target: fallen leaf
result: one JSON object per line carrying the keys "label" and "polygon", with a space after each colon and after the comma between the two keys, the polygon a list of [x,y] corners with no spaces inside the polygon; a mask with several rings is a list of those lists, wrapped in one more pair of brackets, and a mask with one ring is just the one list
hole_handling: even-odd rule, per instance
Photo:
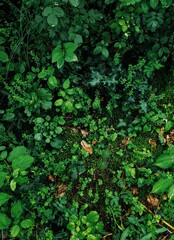
{"label": "fallen leaf", "polygon": [[151,139],[148,140],[150,141],[148,141],[150,145],[152,145],[155,149],[157,146],[157,144],[155,140]]}
{"label": "fallen leaf", "polygon": [[133,195],[137,195],[138,193],[138,187],[133,187],[132,189],[132,193]]}
{"label": "fallen leaf", "polygon": [[90,133],[88,131],[81,129],[81,133],[83,137],[85,137]]}
{"label": "fallen leaf", "polygon": [[63,197],[65,195],[67,187],[65,184],[60,184],[58,188],[57,193],[55,197],[58,198],[59,197]]}
{"label": "fallen leaf", "polygon": [[174,130],[171,130],[167,136],[166,135],[165,143],[167,144],[171,142],[172,144],[174,141]]}
{"label": "fallen leaf", "polygon": [[147,198],[147,202],[153,207],[157,207],[159,205],[159,201],[158,198],[151,196],[153,195],[148,195]]}
{"label": "fallen leaf", "polygon": [[56,181],[55,180],[53,176],[52,175],[48,175],[48,180],[52,182]]}
{"label": "fallen leaf", "polygon": [[82,140],[81,143],[82,149],[87,152],[91,154],[93,153],[93,149],[90,144],[89,145],[86,141]]}
{"label": "fallen leaf", "polygon": [[96,145],[98,141],[96,140],[94,140],[93,143],[93,145]]}
{"label": "fallen leaf", "polygon": [[79,132],[77,128],[73,128],[72,126],[71,130],[74,134],[78,134],[78,132]]}
{"label": "fallen leaf", "polygon": [[166,193],[163,197],[163,200],[166,201],[167,200],[167,196]]}
{"label": "fallen leaf", "polygon": [[161,130],[158,136],[159,136],[159,138],[163,137],[164,133],[164,128],[165,127],[161,128]]}
{"label": "fallen leaf", "polygon": [[124,146],[128,145],[128,144],[130,141],[130,137],[127,137],[123,139],[122,142],[122,146]]}

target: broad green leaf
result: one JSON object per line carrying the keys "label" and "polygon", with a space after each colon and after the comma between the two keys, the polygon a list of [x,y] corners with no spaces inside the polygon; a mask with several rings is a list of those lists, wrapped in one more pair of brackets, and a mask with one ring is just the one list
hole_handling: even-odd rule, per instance
{"label": "broad green leaf", "polygon": [[8,228],[9,224],[10,226],[11,220],[4,214],[0,213],[0,230],[2,230]]}
{"label": "broad green leaf", "polygon": [[52,76],[50,76],[48,80],[48,86],[53,89],[58,87],[58,79],[57,81],[56,77]]}
{"label": "broad green leaf", "polygon": [[125,20],[121,19],[119,21],[119,25],[124,26],[126,24]]}
{"label": "broad green leaf", "polygon": [[2,120],[6,121],[10,121],[14,119],[15,115],[14,113],[7,113],[3,116]]}
{"label": "broad green leaf", "polygon": [[75,34],[74,42],[78,44],[84,43],[83,42],[83,40],[81,35],[77,34]]}
{"label": "broad green leaf", "polygon": [[65,82],[63,83],[63,87],[64,89],[68,89],[70,86],[70,80],[69,79],[65,80]]}
{"label": "broad green leaf", "polygon": [[56,127],[55,131],[57,134],[61,134],[63,130],[61,127]]}
{"label": "broad green leaf", "polygon": [[63,103],[63,99],[59,99],[55,101],[54,105],[57,106],[61,106]]}
{"label": "broad green leaf", "polygon": [[87,216],[87,221],[89,222],[93,222],[93,223],[98,221],[99,219],[99,215],[96,211],[92,211],[88,214],[87,214],[86,218]]}
{"label": "broad green leaf", "polygon": [[14,225],[11,230],[11,235],[14,239],[19,233],[20,229],[19,225]]}
{"label": "broad green leaf", "polygon": [[54,7],[53,10],[54,14],[58,17],[63,17],[64,16],[64,12],[62,8],[58,7]]}
{"label": "broad green leaf", "polygon": [[157,5],[158,7],[159,0],[150,0],[150,6],[154,9],[156,9]]}
{"label": "broad green leaf", "polygon": [[167,178],[165,179],[160,179],[155,183],[151,192],[154,193],[163,193],[173,184],[174,180],[172,179]]}
{"label": "broad green leaf", "polygon": [[6,52],[2,51],[0,51],[0,60],[1,62],[5,62],[9,61],[9,58]]}
{"label": "broad green leaf", "polygon": [[78,48],[78,44],[74,42],[66,42],[68,43],[64,43],[64,46],[66,53],[72,53]]}
{"label": "broad green leaf", "polygon": [[47,21],[49,25],[53,27],[57,25],[58,21],[57,16],[56,17],[55,13],[51,13],[47,18]]}
{"label": "broad green leaf", "polygon": [[0,206],[1,206],[9,200],[12,196],[11,196],[8,194],[4,193],[0,193]]}
{"label": "broad green leaf", "polygon": [[34,160],[34,158],[32,156],[28,155],[24,155],[22,156],[21,156],[13,160],[12,164],[12,168],[15,169],[20,169],[20,171],[26,170],[26,169],[30,167]]}
{"label": "broad green leaf", "polygon": [[24,228],[28,228],[34,225],[34,224],[33,220],[30,219],[26,219],[21,222],[21,227]]}
{"label": "broad green leaf", "polygon": [[14,219],[18,219],[23,212],[23,210],[22,205],[20,201],[16,201],[18,202],[14,202],[12,205],[11,210],[11,215]]}
{"label": "broad green leaf", "polygon": [[53,108],[52,107],[52,102],[50,101],[44,100],[46,101],[42,101],[42,108],[46,110]]}
{"label": "broad green leaf", "polygon": [[94,50],[94,54],[96,55],[101,53],[102,51],[102,46],[96,46]]}
{"label": "broad green leaf", "polygon": [[66,112],[72,112],[74,108],[72,103],[69,101],[67,101],[64,103],[66,108]]}
{"label": "broad green leaf", "polygon": [[170,121],[168,121],[166,122],[165,131],[169,131],[174,125],[174,123]]}
{"label": "broad green leaf", "polygon": [[52,140],[50,144],[53,148],[60,149],[62,147],[63,143],[63,141],[59,138],[54,138],[53,142]]}
{"label": "broad green leaf", "polygon": [[54,10],[50,7],[46,7],[43,11],[42,14],[43,16],[47,16],[51,14],[53,11]]}
{"label": "broad green leaf", "polygon": [[144,13],[148,13],[149,8],[147,3],[145,2],[144,1],[141,5],[141,7]]}
{"label": "broad green leaf", "polygon": [[7,159],[10,163],[11,162],[15,159],[21,156],[22,155],[26,155],[27,153],[27,149],[23,146],[17,146],[19,147],[15,147],[10,153]]}
{"label": "broad green leaf", "polygon": [[0,188],[3,186],[5,179],[7,175],[7,173],[3,172],[1,172],[0,175]]}
{"label": "broad green leaf", "polygon": [[130,227],[129,226],[125,229],[124,230],[121,236],[120,240],[126,240],[129,235],[130,231]]}
{"label": "broad green leaf", "polygon": [[72,6],[77,7],[79,4],[79,0],[69,0],[69,2],[70,2]]}
{"label": "broad green leaf", "polygon": [[108,58],[109,54],[109,50],[108,52],[107,48],[103,48],[102,51],[102,55],[106,58]]}
{"label": "broad green leaf", "polygon": [[66,62],[73,62],[78,61],[78,59],[76,55],[74,53],[68,52],[67,54],[66,52],[65,58]]}
{"label": "broad green leaf", "polygon": [[63,117],[61,117],[58,119],[58,123],[61,125],[64,125],[65,123],[65,121]]}
{"label": "broad green leaf", "polygon": [[157,158],[156,162],[153,164],[161,168],[166,169],[172,167],[174,164],[174,153],[165,153],[163,154]]}
{"label": "broad green leaf", "polygon": [[16,182],[13,178],[10,182],[10,187],[12,191],[15,191],[16,187]]}
{"label": "broad green leaf", "polygon": [[52,53],[52,63],[57,62],[57,67],[60,68],[64,65],[64,53],[60,45],[56,47]]}
{"label": "broad green leaf", "polygon": [[0,37],[0,44],[3,44],[6,40],[4,37]]}
{"label": "broad green leaf", "polygon": [[98,222],[95,227],[98,232],[102,232],[104,228],[104,226],[103,222]]}
{"label": "broad green leaf", "polygon": [[0,161],[4,160],[4,158],[5,160],[8,154],[8,152],[7,151],[3,151],[2,153],[1,151],[0,157]]}
{"label": "broad green leaf", "polygon": [[174,200],[174,185],[173,185],[169,188],[168,193],[168,197],[169,201]]}

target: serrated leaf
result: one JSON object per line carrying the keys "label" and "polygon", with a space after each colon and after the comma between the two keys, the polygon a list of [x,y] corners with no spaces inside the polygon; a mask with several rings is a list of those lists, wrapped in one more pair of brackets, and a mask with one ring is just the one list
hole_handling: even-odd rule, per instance
{"label": "serrated leaf", "polygon": [[23,210],[21,202],[17,201],[18,202],[14,202],[12,205],[11,210],[11,215],[14,219],[18,219],[23,212]]}
{"label": "serrated leaf", "polygon": [[42,15],[43,16],[47,16],[51,14],[53,10],[52,9],[51,7],[47,7],[43,10]]}
{"label": "serrated leaf", "polygon": [[157,5],[158,7],[159,0],[150,0],[150,6],[154,9],[156,9]]}
{"label": "serrated leaf", "polygon": [[11,221],[5,214],[0,213],[0,230],[8,228],[9,224],[10,226]]}
{"label": "serrated leaf", "polygon": [[74,42],[66,42],[68,43],[64,43],[64,46],[66,53],[72,53],[78,48],[78,44]]}
{"label": "serrated leaf", "polygon": [[63,87],[65,90],[69,88],[70,86],[70,80],[69,79],[65,80],[65,82],[63,83]]}
{"label": "serrated leaf", "polygon": [[51,13],[47,18],[47,21],[50,26],[56,26],[58,22],[57,15],[56,17],[55,13]]}
{"label": "serrated leaf", "polygon": [[1,206],[9,200],[12,196],[8,194],[4,193],[0,193],[0,206]]}
{"label": "serrated leaf", "polygon": [[21,222],[21,227],[24,228],[28,228],[34,225],[34,224],[33,220],[30,219],[26,219]]}
{"label": "serrated leaf", "polygon": [[69,2],[70,2],[72,6],[77,7],[79,4],[79,0],[69,0]]}
{"label": "serrated leaf", "polygon": [[2,51],[0,51],[0,61],[5,63],[5,62],[9,61],[9,58],[6,52]]}
{"label": "serrated leaf", "polygon": [[11,235],[13,238],[17,236],[19,233],[20,229],[19,225],[14,225],[11,230]]}
{"label": "serrated leaf", "polygon": [[173,185],[169,188],[168,193],[168,197],[169,201],[174,200],[174,185]]}
{"label": "serrated leaf", "polygon": [[163,193],[173,184],[174,180],[172,179],[167,178],[165,179],[160,179],[155,183],[151,192],[154,193]]}

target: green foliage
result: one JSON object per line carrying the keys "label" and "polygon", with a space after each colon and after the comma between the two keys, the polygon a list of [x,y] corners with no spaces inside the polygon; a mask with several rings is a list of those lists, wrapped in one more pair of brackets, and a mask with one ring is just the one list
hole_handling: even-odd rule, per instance
{"label": "green foliage", "polygon": [[173,112],[174,105],[173,64],[173,27],[174,15],[173,2],[169,0],[152,0],[148,1],[132,0],[111,0],[99,1],[72,0],[48,1],[28,0],[15,2],[7,1],[0,3],[0,72],[0,194],[0,228],[2,238],[15,239],[103,239],[172,239],[174,220],[173,212],[174,186],[173,166],[174,121]]}

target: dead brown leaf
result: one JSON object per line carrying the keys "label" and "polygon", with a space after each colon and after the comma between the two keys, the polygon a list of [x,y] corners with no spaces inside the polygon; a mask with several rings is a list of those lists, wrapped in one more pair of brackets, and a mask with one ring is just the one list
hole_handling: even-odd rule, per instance
{"label": "dead brown leaf", "polygon": [[55,197],[58,198],[59,197],[63,197],[65,195],[67,187],[65,184],[60,184],[58,187],[58,189]]}
{"label": "dead brown leaf", "polygon": [[78,134],[79,132],[80,131],[76,128],[72,127],[71,130],[74,134]]}
{"label": "dead brown leaf", "polygon": [[148,195],[147,198],[147,202],[153,207],[157,207],[159,205],[159,201],[158,198],[155,197],[151,195]]}
{"label": "dead brown leaf", "polygon": [[52,182],[56,181],[55,180],[55,178],[51,175],[49,173],[48,178],[48,180]]}
{"label": "dead brown leaf", "polygon": [[172,144],[174,141],[174,130],[171,130],[167,136],[166,135],[165,143],[167,144],[171,142]]}
{"label": "dead brown leaf", "polygon": [[87,152],[91,154],[93,153],[93,149],[90,144],[89,145],[86,141],[82,140],[81,143],[82,149]]}
{"label": "dead brown leaf", "polygon": [[81,129],[81,133],[83,137],[85,137],[90,133],[88,131]]}
{"label": "dead brown leaf", "polygon": [[148,140],[150,141],[148,141],[150,145],[152,145],[155,149],[157,146],[157,144],[155,140],[151,139]]}
{"label": "dead brown leaf", "polygon": [[158,136],[159,136],[159,138],[163,137],[164,133],[164,128],[165,127],[161,128],[161,130]]}
{"label": "dead brown leaf", "polygon": [[137,195],[138,193],[138,187],[133,187],[132,189],[132,193],[133,195]]}
{"label": "dead brown leaf", "polygon": [[131,140],[130,137],[127,137],[123,139],[122,142],[122,146],[124,146],[128,145],[128,144],[130,141]]}

